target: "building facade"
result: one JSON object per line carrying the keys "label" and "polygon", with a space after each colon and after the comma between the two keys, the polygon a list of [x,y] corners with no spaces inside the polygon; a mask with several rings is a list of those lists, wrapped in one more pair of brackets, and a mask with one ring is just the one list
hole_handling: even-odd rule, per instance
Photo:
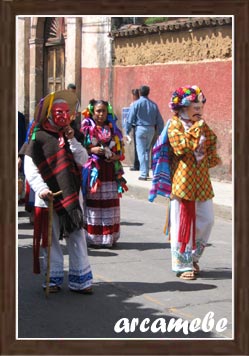
{"label": "building facade", "polygon": [[[222,158],[222,165],[212,170],[211,174],[220,179],[231,180],[232,172],[232,116],[233,112],[232,93],[232,75],[233,71],[232,50],[233,45],[232,32],[232,17],[190,18],[185,17],[172,19],[164,23],[148,25],[140,24],[127,24],[117,28],[113,25],[118,19],[105,16],[45,17],[17,17],[17,93],[18,110],[24,113],[28,120],[32,119],[35,107],[41,98],[52,91],[66,88],[69,83],[75,83],[82,108],[93,98],[102,98],[111,102],[121,124],[122,108],[131,105],[131,90],[145,84],[151,87],[150,98],[157,103],[165,122],[171,115],[168,105],[172,92],[179,86],[199,84],[208,99],[205,105],[205,118],[218,136],[219,153]],[[131,146],[126,147],[126,163],[131,165],[133,150]]]}

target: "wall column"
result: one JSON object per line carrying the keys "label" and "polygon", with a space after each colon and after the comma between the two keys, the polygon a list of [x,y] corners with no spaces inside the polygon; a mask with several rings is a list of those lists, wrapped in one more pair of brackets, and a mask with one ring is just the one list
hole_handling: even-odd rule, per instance
{"label": "wall column", "polygon": [[44,39],[29,39],[30,51],[30,95],[29,93],[30,100],[29,107],[31,118],[33,118],[35,108],[38,103],[38,101],[42,98],[43,94],[43,47]]}
{"label": "wall column", "polygon": [[75,17],[66,17],[65,20],[66,25],[65,42],[65,89],[69,83],[74,83],[76,86],[76,94],[80,99],[81,85],[81,79],[80,75],[81,63],[81,18]]}
{"label": "wall column", "polygon": [[107,36],[111,30],[111,18],[106,16],[86,16],[82,18],[82,66],[81,70],[82,82],[82,105],[85,107],[88,103],[90,99],[95,98],[95,99],[100,98],[112,101],[113,91],[112,84],[113,86],[112,71],[112,62],[111,39]]}
{"label": "wall column", "polygon": [[25,98],[24,94],[25,90],[25,50],[24,51],[25,45],[25,17],[18,17],[17,26],[17,41],[18,45],[17,50],[17,65],[16,69],[17,71],[16,75],[17,81],[16,80],[17,90],[17,110],[25,114]]}

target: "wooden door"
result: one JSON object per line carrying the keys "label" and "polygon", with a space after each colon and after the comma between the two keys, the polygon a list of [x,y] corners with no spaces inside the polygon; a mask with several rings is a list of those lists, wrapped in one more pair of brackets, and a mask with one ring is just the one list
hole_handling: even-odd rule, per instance
{"label": "wooden door", "polygon": [[64,18],[51,18],[46,18],[45,27],[45,45],[44,72],[44,96],[51,92],[61,90],[65,88],[65,55],[64,32]]}
{"label": "wooden door", "polygon": [[52,47],[47,47],[47,51],[46,60],[47,68],[45,76],[46,80],[46,93],[48,93],[64,89],[65,85],[65,71],[64,60],[65,56],[64,51],[64,47],[62,46],[50,46]]}

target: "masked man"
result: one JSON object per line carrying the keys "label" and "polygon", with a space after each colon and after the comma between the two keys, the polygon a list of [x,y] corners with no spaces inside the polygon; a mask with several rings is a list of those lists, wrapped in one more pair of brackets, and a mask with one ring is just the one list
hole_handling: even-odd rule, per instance
{"label": "masked man", "polygon": [[170,121],[168,129],[168,136],[170,145],[173,155],[171,166],[172,192],[172,197],[170,205],[170,234],[171,244],[172,266],[173,271],[176,272],[178,277],[187,280],[195,279],[200,270],[198,262],[202,254],[209,239],[214,220],[213,205],[212,199],[214,195],[209,175],[209,169],[221,162],[216,152],[216,145],[217,137],[203,118],[203,112],[206,99],[200,88],[196,86],[188,86],[177,89],[173,94],[169,105],[174,114]]}
{"label": "masked man", "polygon": [[[47,246],[48,224],[48,200],[53,198],[52,243],[50,257],[50,275],[49,288],[50,292],[56,292],[60,290],[63,283],[64,272],[63,263],[63,254],[59,240],[63,236],[66,241],[69,257],[68,287],[72,291],[88,294],[92,293],[92,273],[88,258],[86,240],[84,235],[82,210],[79,199],[79,194],[81,182],[80,170],[75,161],[76,155],[80,154],[82,165],[88,160],[88,153],[73,136],[74,132],[70,124],[78,100],[75,94],[67,90],[50,93],[38,104],[35,111],[34,128],[25,152],[24,168],[26,177],[31,187],[35,192],[34,243],[33,247],[34,257],[34,273],[40,273],[39,259],[40,241],[44,258],[44,270],[47,270]],[[62,191],[60,195],[52,197],[54,192]],[[43,288],[47,287],[44,281]],[[73,144],[74,150],[70,149]],[[79,147],[78,151],[75,147]]]}

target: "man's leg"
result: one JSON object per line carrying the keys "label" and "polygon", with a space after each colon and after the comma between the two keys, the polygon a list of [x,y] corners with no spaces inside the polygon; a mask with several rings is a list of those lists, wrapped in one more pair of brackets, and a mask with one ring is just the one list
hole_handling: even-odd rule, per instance
{"label": "man's leg", "polygon": [[133,130],[134,140],[134,164],[133,168],[136,170],[139,170],[139,161],[137,152],[136,141],[136,128],[135,126]]}
{"label": "man's leg", "polygon": [[147,137],[147,133],[146,129],[142,126],[137,126],[136,129],[136,144],[139,162],[140,164],[140,177],[145,178],[146,180],[147,176],[146,155]]}
{"label": "man's leg", "polygon": [[179,273],[187,272],[193,270],[192,249],[193,242],[192,238],[192,234],[184,252],[180,252],[181,248],[181,242],[178,241],[179,228],[181,223],[180,218],[180,212],[181,206],[180,208],[181,200],[179,199],[172,199],[170,202],[170,233],[171,249],[172,267],[172,271]]}
{"label": "man's leg", "polygon": [[150,153],[152,143],[155,133],[155,128],[153,126],[149,126],[145,129],[147,129],[147,133],[146,150],[145,158],[146,160],[146,177],[150,176],[149,175],[149,171]]}
{"label": "man's leg", "polygon": [[200,202],[196,202],[196,248],[193,254],[193,261],[197,263],[203,253],[209,239],[214,222],[213,200],[208,200],[206,201]]}
{"label": "man's leg", "polygon": [[85,289],[91,287],[93,278],[88,256],[86,240],[85,233],[83,229],[77,230],[71,233],[68,238],[66,238],[67,245],[69,254],[69,278],[68,285],[70,289],[76,291]]}

